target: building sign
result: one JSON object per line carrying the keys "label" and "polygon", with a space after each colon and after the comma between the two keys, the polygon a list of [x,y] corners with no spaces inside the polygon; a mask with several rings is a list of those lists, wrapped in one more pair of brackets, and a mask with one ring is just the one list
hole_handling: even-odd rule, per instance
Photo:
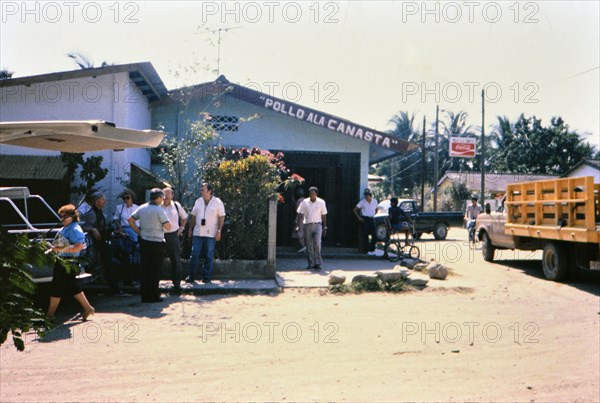
{"label": "building sign", "polygon": [[265,94],[248,88],[236,85],[230,93],[230,95],[242,100],[262,107],[269,110],[318,126],[358,139],[392,150],[403,152],[411,148],[411,143],[387,134],[356,124],[344,119],[330,115],[287,101],[277,98],[265,95]]}
{"label": "building sign", "polygon": [[477,139],[469,137],[450,137],[449,157],[475,158],[476,153],[476,143]]}

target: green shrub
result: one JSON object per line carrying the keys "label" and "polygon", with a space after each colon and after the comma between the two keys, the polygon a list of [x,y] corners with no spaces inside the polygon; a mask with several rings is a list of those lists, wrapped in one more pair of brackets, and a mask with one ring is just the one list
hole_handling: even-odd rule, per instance
{"label": "green shrub", "polygon": [[406,285],[403,280],[391,281],[383,281],[378,279],[376,282],[372,282],[359,279],[357,280],[353,280],[349,285],[343,284],[337,284],[329,287],[330,292],[336,294],[358,293],[369,292],[388,292],[395,293],[407,291]]}
{"label": "green shrub", "polygon": [[23,335],[32,329],[41,336],[48,325],[44,313],[34,306],[36,286],[26,268],[31,266],[52,264],[50,257],[44,253],[47,245],[29,240],[26,235],[16,235],[10,234],[2,228],[0,232],[0,344],[4,343],[7,339],[9,331],[12,335],[13,344],[19,351],[23,351],[25,347]]}
{"label": "green shrub", "polygon": [[268,199],[276,196],[276,192],[280,182],[280,171],[277,165],[272,162],[272,154],[265,152],[245,156],[236,160],[226,160],[215,166],[207,168],[204,180],[212,184],[216,195],[225,203],[226,217],[226,224],[223,229],[222,240],[222,247],[223,255],[219,258],[242,259],[265,259],[267,255],[268,215]]}

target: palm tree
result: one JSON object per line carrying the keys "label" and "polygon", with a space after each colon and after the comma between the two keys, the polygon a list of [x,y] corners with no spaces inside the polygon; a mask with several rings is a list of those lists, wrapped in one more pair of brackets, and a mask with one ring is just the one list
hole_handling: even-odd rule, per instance
{"label": "palm tree", "polygon": [[4,68],[0,70],[0,80],[7,79],[11,79],[14,72],[12,72],[5,68]]}
{"label": "palm tree", "polygon": [[445,111],[445,117],[440,122],[442,129],[438,151],[440,167],[440,178],[444,174],[446,170],[464,171],[473,169],[473,162],[463,158],[459,158],[449,157],[449,137],[470,137],[475,135],[475,130],[472,126],[467,124],[468,113],[461,111],[457,113],[450,111]]}
{"label": "palm tree", "polygon": [[[417,149],[407,154],[395,157],[381,163],[376,171],[377,174],[389,178],[383,185],[383,194],[401,195],[404,189],[412,189],[420,180],[420,167],[421,150]],[[388,121],[394,126],[388,133],[403,140],[411,142],[417,142],[420,138],[418,130],[414,127],[415,117],[414,113],[410,114],[402,110]]]}
{"label": "palm tree", "polygon": [[[67,57],[71,58],[78,65],[80,69],[85,69],[94,68],[94,62],[87,56],[80,52],[71,52],[67,53]],[[106,67],[111,65],[104,60],[99,67]]]}

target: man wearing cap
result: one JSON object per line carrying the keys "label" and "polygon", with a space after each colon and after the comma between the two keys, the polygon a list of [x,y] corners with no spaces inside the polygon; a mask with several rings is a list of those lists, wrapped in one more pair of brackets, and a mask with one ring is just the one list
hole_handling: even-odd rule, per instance
{"label": "man wearing cap", "polygon": [[[369,188],[364,189],[364,198],[358,202],[353,210],[358,220],[362,223],[363,229],[363,234],[362,236],[364,245],[368,245],[367,255],[375,255],[375,248],[376,242],[374,217],[378,203],[376,199],[372,197],[372,194]],[[369,234],[371,238],[369,242]]]}
{"label": "man wearing cap", "polygon": [[[150,193],[150,202],[142,205],[129,217],[128,221],[134,232],[140,236],[140,249],[142,268],[140,287],[141,299],[143,303],[162,302],[159,289],[160,273],[165,255],[165,248],[164,231],[171,231],[171,225],[165,211],[160,207],[163,201],[165,195],[163,190],[158,188],[153,188]],[[135,222],[139,220],[140,228]]]}
{"label": "man wearing cap", "polygon": [[86,213],[81,216],[81,226],[84,231],[90,234],[94,241],[94,244],[99,254],[102,261],[103,271],[104,276],[109,285],[111,294],[117,294],[121,293],[119,287],[117,274],[114,266],[112,262],[113,252],[112,248],[109,242],[111,230],[109,223],[106,219],[103,211],[107,201],[105,196],[102,192],[97,190],[89,195],[89,202],[90,208]]}
{"label": "man wearing cap", "polygon": [[305,198],[300,204],[297,210],[297,224],[296,229],[299,230],[300,225],[303,225],[305,243],[307,250],[308,270],[321,270],[322,261],[321,254],[321,241],[322,237],[326,236],[327,228],[327,212],[325,200],[317,197],[319,190],[315,187],[309,187],[309,198]]}

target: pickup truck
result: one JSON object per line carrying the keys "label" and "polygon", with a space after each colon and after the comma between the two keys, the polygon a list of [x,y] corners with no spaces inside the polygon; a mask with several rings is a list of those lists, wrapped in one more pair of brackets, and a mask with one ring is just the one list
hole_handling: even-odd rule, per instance
{"label": "pickup truck", "polygon": [[493,261],[496,249],[542,250],[542,266],[545,277],[550,280],[558,281],[566,279],[570,271],[576,269],[600,270],[600,184],[594,182],[594,177],[567,178],[510,184],[501,205],[496,212],[487,211],[476,218],[476,234],[481,241],[483,258],[487,261]]}
{"label": "pickup truck", "polygon": [[[414,238],[419,239],[423,233],[433,233],[436,240],[445,240],[449,227],[458,227],[463,226],[464,212],[420,212],[420,207],[414,199],[399,199],[398,206],[412,217],[414,224]],[[390,200],[384,200],[377,205],[377,212],[374,218],[376,229],[375,233],[378,241],[386,241],[389,236],[387,229],[386,222],[390,205]]]}

